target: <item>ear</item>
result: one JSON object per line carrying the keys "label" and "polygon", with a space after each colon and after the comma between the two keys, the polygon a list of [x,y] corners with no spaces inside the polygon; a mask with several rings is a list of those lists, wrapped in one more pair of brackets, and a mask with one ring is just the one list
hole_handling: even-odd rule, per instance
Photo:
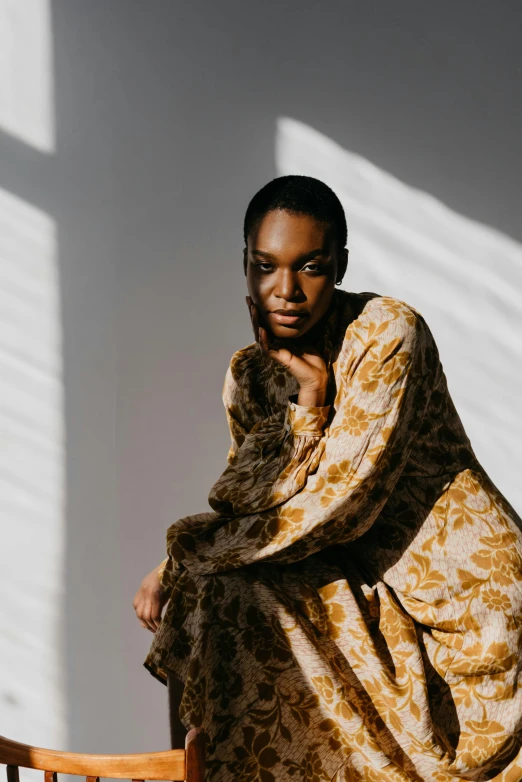
{"label": "ear", "polygon": [[247,249],[246,246],[243,250],[243,265],[245,277],[247,274],[248,257],[247,254]]}
{"label": "ear", "polygon": [[345,248],[339,252],[338,256],[337,277],[337,281],[342,280],[346,272],[348,261],[349,249]]}

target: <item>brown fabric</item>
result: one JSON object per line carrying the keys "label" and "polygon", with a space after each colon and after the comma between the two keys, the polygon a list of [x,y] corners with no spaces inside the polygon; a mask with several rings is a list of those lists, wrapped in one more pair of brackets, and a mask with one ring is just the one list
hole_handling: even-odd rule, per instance
{"label": "brown fabric", "polygon": [[211,511],[181,518],[167,532],[168,561],[161,579],[171,598],[144,664],[163,683],[171,672],[185,683],[180,716],[186,728],[202,725],[208,733],[207,778],[215,781],[354,780],[406,780],[442,782],[459,779],[515,781],[522,778],[519,725],[522,715],[521,663],[522,599],[522,520],[488,477],[475,456],[449,394],[435,341],[423,317],[412,306],[391,297],[337,290],[317,340],[329,364],[333,404],[313,409],[297,405],[298,384],[288,371],[263,355],[255,342],[233,354],[222,393],[232,440],[226,469],[209,492]]}

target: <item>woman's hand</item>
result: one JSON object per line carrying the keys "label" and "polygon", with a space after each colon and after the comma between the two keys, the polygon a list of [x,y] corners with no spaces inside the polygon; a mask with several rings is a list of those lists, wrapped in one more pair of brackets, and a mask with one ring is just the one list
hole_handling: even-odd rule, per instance
{"label": "woman's hand", "polygon": [[142,627],[155,633],[159,627],[163,608],[168,600],[167,594],[162,591],[160,582],[159,573],[163,563],[147,574],[142,581],[133,601],[133,606],[136,612],[137,617]]}
{"label": "woman's hand", "polygon": [[246,301],[249,309],[254,335],[264,354],[274,359],[287,368],[299,383],[300,389],[298,397],[298,404],[312,406],[323,406],[325,402],[328,377],[326,364],[321,354],[313,346],[305,346],[297,352],[292,352],[287,348],[282,346],[284,341],[276,338],[270,339],[268,330],[260,324],[258,311],[250,296],[246,296]]}

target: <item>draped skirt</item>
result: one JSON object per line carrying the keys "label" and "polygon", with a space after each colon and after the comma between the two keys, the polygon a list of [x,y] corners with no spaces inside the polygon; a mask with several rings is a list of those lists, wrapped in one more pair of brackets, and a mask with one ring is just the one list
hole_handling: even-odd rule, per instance
{"label": "draped skirt", "polygon": [[186,729],[202,725],[207,734],[206,780],[218,782],[279,782],[292,779],[307,782],[448,781],[464,779],[516,782],[522,778],[522,755],[517,737],[521,718],[512,707],[519,666],[512,660],[497,672],[471,676],[449,672],[455,651],[442,645],[406,611],[393,589],[383,581],[369,584],[349,546],[333,546],[293,564],[259,563],[213,575],[196,575],[181,569],[144,666],[165,685],[169,672],[185,683],[179,716]]}

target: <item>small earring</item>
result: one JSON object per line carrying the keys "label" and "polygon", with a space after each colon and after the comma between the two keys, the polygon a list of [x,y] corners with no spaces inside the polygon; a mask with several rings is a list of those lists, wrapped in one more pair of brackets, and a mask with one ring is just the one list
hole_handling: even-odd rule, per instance
{"label": "small earring", "polygon": [[340,285],[342,281],[343,280],[338,280],[340,281],[336,281],[335,285]]}

